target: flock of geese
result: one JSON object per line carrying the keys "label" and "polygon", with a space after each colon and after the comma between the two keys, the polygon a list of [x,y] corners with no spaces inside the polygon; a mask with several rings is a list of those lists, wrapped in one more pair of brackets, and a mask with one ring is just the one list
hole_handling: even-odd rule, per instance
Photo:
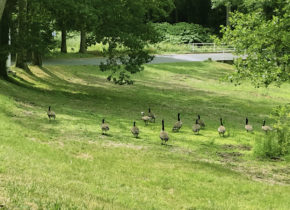
{"label": "flock of geese", "polygon": [[[150,108],[148,109],[148,113],[146,116],[144,112],[141,112],[141,120],[143,120],[146,126],[147,125],[151,122],[155,123],[156,116],[153,112],[152,113]],[[198,115],[194,125],[192,126],[192,130],[195,134],[199,134],[200,129],[205,127],[205,122],[201,119],[200,115]],[[162,129],[160,133],[160,138],[162,142],[162,144],[166,143],[169,139],[169,137],[168,132],[165,131],[164,124],[164,120],[162,120]],[[172,131],[175,132],[179,132],[182,126],[182,122],[180,118],[180,113],[178,113],[177,117],[177,121],[173,126]],[[223,121],[221,117],[220,120],[220,125],[217,130],[220,136],[224,136],[225,132],[226,132],[226,128],[223,124]],[[102,119],[101,129],[103,135],[107,133],[110,129],[108,124],[105,121],[105,119]],[[131,132],[135,138],[138,138],[139,134],[139,129],[136,125],[136,124],[135,120],[133,123],[133,127],[131,128]],[[50,107],[49,105],[47,113],[49,119],[54,119],[55,121],[56,116],[55,111],[54,113],[51,109],[51,105]],[[249,132],[253,131],[253,126],[249,124],[249,121],[247,117],[246,119],[245,125],[245,129],[248,133]],[[266,132],[271,131],[272,131],[272,127],[265,125],[266,121],[264,120],[263,119],[262,130]]]}

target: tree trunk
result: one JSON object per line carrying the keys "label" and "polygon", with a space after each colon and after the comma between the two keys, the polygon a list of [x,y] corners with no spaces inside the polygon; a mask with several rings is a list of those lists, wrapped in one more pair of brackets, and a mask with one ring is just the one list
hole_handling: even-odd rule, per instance
{"label": "tree trunk", "polygon": [[0,78],[4,79],[8,79],[6,64],[8,53],[7,49],[9,37],[9,28],[8,21],[9,17],[7,12],[5,10],[2,15],[2,17],[0,21]]}
{"label": "tree trunk", "polygon": [[6,3],[6,0],[0,0],[0,19],[1,21],[2,17]]}
{"label": "tree trunk", "polygon": [[62,29],[61,32],[61,53],[67,53],[67,31],[64,29]]}
{"label": "tree trunk", "polygon": [[31,72],[30,71],[27,64],[27,51],[25,48],[25,46],[26,42],[25,42],[27,35],[27,0],[18,0],[19,4],[19,8],[18,20],[19,18],[18,25],[19,23],[18,27],[19,31],[18,34],[21,45],[16,55],[16,67],[21,68],[29,72]]}
{"label": "tree trunk", "polygon": [[87,51],[86,36],[86,31],[83,27],[81,30],[80,44],[80,48],[79,53],[86,53]]}
{"label": "tree trunk", "polygon": [[229,26],[230,24],[229,19],[230,19],[231,5],[232,4],[227,4],[226,7],[226,25]]}
{"label": "tree trunk", "polygon": [[38,65],[36,66],[42,67],[43,62],[42,61],[42,55],[38,52],[33,52],[32,55],[32,64],[34,65]]}

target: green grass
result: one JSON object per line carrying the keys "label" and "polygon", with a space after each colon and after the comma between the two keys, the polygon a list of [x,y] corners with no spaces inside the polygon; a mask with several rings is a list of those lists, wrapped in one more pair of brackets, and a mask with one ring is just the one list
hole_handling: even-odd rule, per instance
{"label": "green grass", "polygon": [[[17,73],[20,86],[0,80],[0,203],[9,209],[172,209],[289,209],[290,179],[289,156],[283,161],[260,160],[253,155],[253,148],[249,151],[244,148],[254,147],[254,140],[265,134],[260,131],[262,120],[268,116],[272,107],[290,102],[290,85],[286,84],[279,88],[255,89],[247,84],[237,87],[225,82],[221,82],[219,78],[232,71],[232,67],[226,64],[210,62],[147,65],[144,72],[134,75],[135,86],[117,86],[105,81],[107,73],[100,72],[97,66],[52,66],[42,69],[31,67],[33,75],[29,75],[19,69],[14,69]],[[157,123],[146,126],[140,120],[140,111],[146,111],[149,106],[157,116]],[[197,136],[190,130],[197,113],[201,115],[207,125]],[[165,119],[165,128],[170,134],[169,146],[162,146],[159,137],[161,119]],[[176,119],[178,111],[184,124],[180,133],[172,133],[171,129]],[[228,133],[224,138],[218,136],[217,129],[221,115],[224,119]],[[101,135],[100,125],[103,116],[110,125],[109,136]],[[139,139],[132,138],[130,129],[135,119],[141,131]],[[55,121],[47,120],[46,111],[49,104],[58,115]],[[244,128],[244,120],[247,115],[254,128],[254,133],[245,133]]]}

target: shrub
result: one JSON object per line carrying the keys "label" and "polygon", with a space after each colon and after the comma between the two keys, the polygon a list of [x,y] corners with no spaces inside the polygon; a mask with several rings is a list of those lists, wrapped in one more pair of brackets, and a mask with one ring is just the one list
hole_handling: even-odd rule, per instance
{"label": "shrub", "polygon": [[180,23],[173,24],[165,23],[160,23],[154,24],[154,26],[157,31],[160,35],[162,42],[166,42],[176,44],[201,43],[204,42],[208,42],[212,41],[210,37],[211,33],[210,34],[210,29],[206,28],[203,27],[197,24],[193,24],[182,22]]}
{"label": "shrub", "polygon": [[273,110],[273,112],[270,117],[272,119],[276,122],[275,123],[273,127],[274,131],[267,134],[256,139],[255,153],[259,156],[262,157],[266,157],[271,158],[280,157],[286,155],[290,153],[290,105],[286,105],[284,106],[279,106]]}

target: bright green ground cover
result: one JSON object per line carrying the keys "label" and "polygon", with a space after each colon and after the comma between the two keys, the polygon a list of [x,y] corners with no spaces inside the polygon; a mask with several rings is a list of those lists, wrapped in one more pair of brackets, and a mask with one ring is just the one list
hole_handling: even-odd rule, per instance
{"label": "bright green ground cover", "polygon": [[[233,69],[230,65],[212,62],[147,65],[144,72],[133,76],[136,81],[135,86],[116,86],[105,81],[106,75],[93,66],[50,66],[42,70],[32,66],[33,77],[16,68],[21,86],[0,81],[0,203],[9,209],[27,209],[31,208],[62,209],[202,209],[290,209],[290,177],[289,156],[282,161],[261,160],[253,156],[254,141],[264,134],[260,131],[262,120],[268,116],[274,106],[290,102],[290,84],[285,84],[281,88],[255,89],[247,84],[237,87],[225,82],[220,82],[219,78]],[[157,116],[157,123],[146,126],[140,120],[140,111],[146,111],[149,106]],[[198,135],[193,134],[191,127],[198,113],[206,122],[206,128]],[[170,136],[169,146],[162,146],[159,137],[161,118],[165,119],[165,127]],[[171,129],[179,111],[184,125],[179,133],[172,133]],[[228,134],[223,138],[218,136],[217,129],[221,115],[224,119]],[[101,135],[100,124],[103,117],[108,121],[111,129],[108,136]],[[134,139],[129,131],[135,119],[141,131],[140,139]],[[51,105],[58,118],[54,121],[49,121],[46,115],[47,105]],[[247,134],[244,130],[244,119],[247,115],[255,131]]]}

